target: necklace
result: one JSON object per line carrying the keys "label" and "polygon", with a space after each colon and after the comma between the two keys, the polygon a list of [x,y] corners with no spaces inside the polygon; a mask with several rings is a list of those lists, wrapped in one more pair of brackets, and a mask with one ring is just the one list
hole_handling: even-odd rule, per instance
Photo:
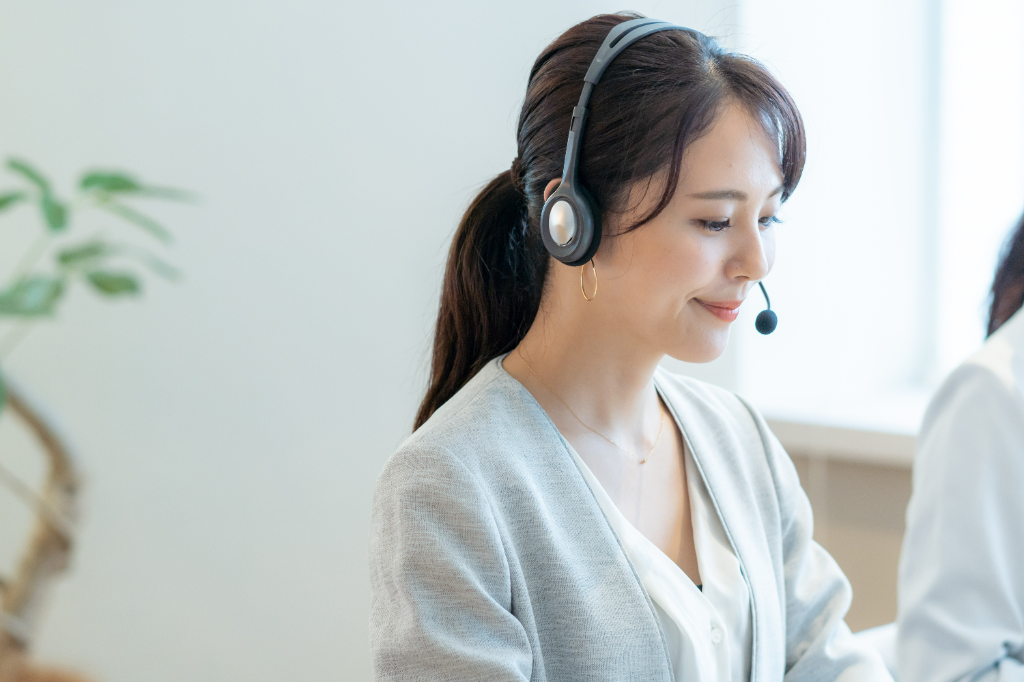
{"label": "necklace", "polygon": [[[635,460],[637,459],[636,455],[618,444],[600,432],[586,424],[572,409],[535,371],[522,355],[521,349],[517,347],[517,353],[520,359],[529,370],[533,376],[539,380],[551,394],[555,396],[567,409],[578,422],[583,426]],[[643,458],[639,460],[639,464],[645,464],[657,446],[663,431],[664,423],[664,412],[661,408],[659,400],[659,411],[661,417],[658,434],[651,448]]]}

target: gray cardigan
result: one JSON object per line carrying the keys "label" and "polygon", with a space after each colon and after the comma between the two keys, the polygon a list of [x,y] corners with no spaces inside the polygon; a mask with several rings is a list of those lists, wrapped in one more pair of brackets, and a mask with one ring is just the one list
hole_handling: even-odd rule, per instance
{"label": "gray cardigan", "polygon": [[[653,606],[559,432],[529,392],[501,368],[499,359],[492,361],[406,441],[386,464],[375,489],[371,528],[371,646],[376,680],[672,681],[671,663]],[[752,681],[892,680],[878,656],[854,639],[843,620],[851,599],[850,585],[832,558],[812,540],[812,515],[793,465],[758,413],[735,395],[709,385],[659,370],[654,380],[684,436],[725,527],[750,588],[753,629]]]}

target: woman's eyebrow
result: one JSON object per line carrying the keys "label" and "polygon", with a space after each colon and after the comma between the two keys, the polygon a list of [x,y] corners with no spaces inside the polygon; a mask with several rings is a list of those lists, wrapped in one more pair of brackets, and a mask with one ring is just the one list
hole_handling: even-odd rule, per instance
{"label": "woman's eyebrow", "polygon": [[[715,190],[689,194],[687,197],[704,200],[727,200],[746,201],[749,197],[745,192],[733,189],[727,189],[723,190]],[[770,198],[782,192],[784,188],[781,184],[767,196]]]}

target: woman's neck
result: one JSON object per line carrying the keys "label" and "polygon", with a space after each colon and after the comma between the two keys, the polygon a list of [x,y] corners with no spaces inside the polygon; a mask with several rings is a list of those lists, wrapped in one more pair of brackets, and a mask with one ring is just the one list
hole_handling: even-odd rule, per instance
{"label": "woman's neck", "polygon": [[503,367],[530,391],[563,432],[573,429],[572,421],[635,449],[649,439],[652,425],[660,422],[661,410],[653,382],[653,374],[662,356],[640,342],[627,331],[616,333],[618,326],[602,319],[597,307],[569,306],[570,310],[552,310],[551,306],[543,306],[522,342],[505,360]]}

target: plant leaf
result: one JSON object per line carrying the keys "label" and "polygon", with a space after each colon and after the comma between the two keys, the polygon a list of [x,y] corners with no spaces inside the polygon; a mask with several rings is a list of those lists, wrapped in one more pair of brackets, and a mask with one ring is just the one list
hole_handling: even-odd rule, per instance
{"label": "plant leaf", "polygon": [[[45,221],[51,231],[61,231],[67,226],[67,207],[55,197],[52,191],[49,181],[37,170],[26,161],[13,158],[9,158],[7,164],[8,168],[17,173],[35,185],[40,191],[40,207]],[[19,199],[9,199],[13,202]],[[9,197],[13,195],[5,195]]]}
{"label": "plant leaf", "polygon": [[40,202],[40,207],[46,222],[51,231],[61,231],[67,227],[67,207],[49,193],[45,192],[41,197]]}
{"label": "plant leaf", "polygon": [[80,188],[85,191],[107,194],[129,193],[134,195],[180,201],[190,201],[194,199],[191,193],[179,189],[144,185],[131,175],[121,172],[96,170],[87,172],[80,180]]}
{"label": "plant leaf", "polygon": [[57,255],[57,261],[62,266],[69,267],[78,265],[110,255],[117,251],[116,247],[98,240],[96,240],[61,250]]}
{"label": "plant leaf", "polygon": [[151,254],[145,253],[141,253],[136,255],[151,271],[169,281],[177,281],[181,279],[181,274],[179,270],[165,261]]}
{"label": "plant leaf", "polygon": [[174,188],[164,187],[145,186],[136,193],[137,196],[183,202],[193,202],[197,201],[197,196],[191,192]]}
{"label": "plant leaf", "polygon": [[64,291],[64,282],[62,278],[35,276],[21,279],[5,290],[0,292],[0,315],[31,317],[51,315],[57,302],[61,297]]}
{"label": "plant leaf", "polygon": [[99,190],[110,193],[123,192],[136,192],[143,189],[143,186],[132,177],[124,173],[97,171],[91,171],[83,175],[80,181],[81,190]]}
{"label": "plant leaf", "polygon": [[124,256],[140,262],[157,275],[171,281],[178,281],[181,277],[181,273],[175,267],[146,250],[130,244],[112,244],[98,239],[61,250],[57,255],[56,259],[59,266],[65,268],[78,268],[96,266],[98,261],[104,258],[114,256]]}
{"label": "plant leaf", "polygon": [[0,211],[4,210],[26,199],[27,195],[23,192],[14,191],[16,192],[9,192],[4,194],[0,194]]}
{"label": "plant leaf", "polygon": [[35,185],[44,193],[50,193],[51,190],[49,181],[38,171],[26,161],[13,158],[9,158],[7,162],[8,168],[25,178]]}
{"label": "plant leaf", "polygon": [[97,270],[87,274],[87,279],[101,294],[109,296],[132,295],[140,293],[141,287],[137,279],[131,274]]}
{"label": "plant leaf", "polygon": [[7,400],[7,393],[5,385],[4,378],[2,373],[0,373],[0,414],[2,412]]}
{"label": "plant leaf", "polygon": [[152,236],[165,243],[169,243],[173,240],[170,232],[159,223],[138,211],[128,206],[111,201],[97,203],[98,207],[122,218],[149,232]]}

